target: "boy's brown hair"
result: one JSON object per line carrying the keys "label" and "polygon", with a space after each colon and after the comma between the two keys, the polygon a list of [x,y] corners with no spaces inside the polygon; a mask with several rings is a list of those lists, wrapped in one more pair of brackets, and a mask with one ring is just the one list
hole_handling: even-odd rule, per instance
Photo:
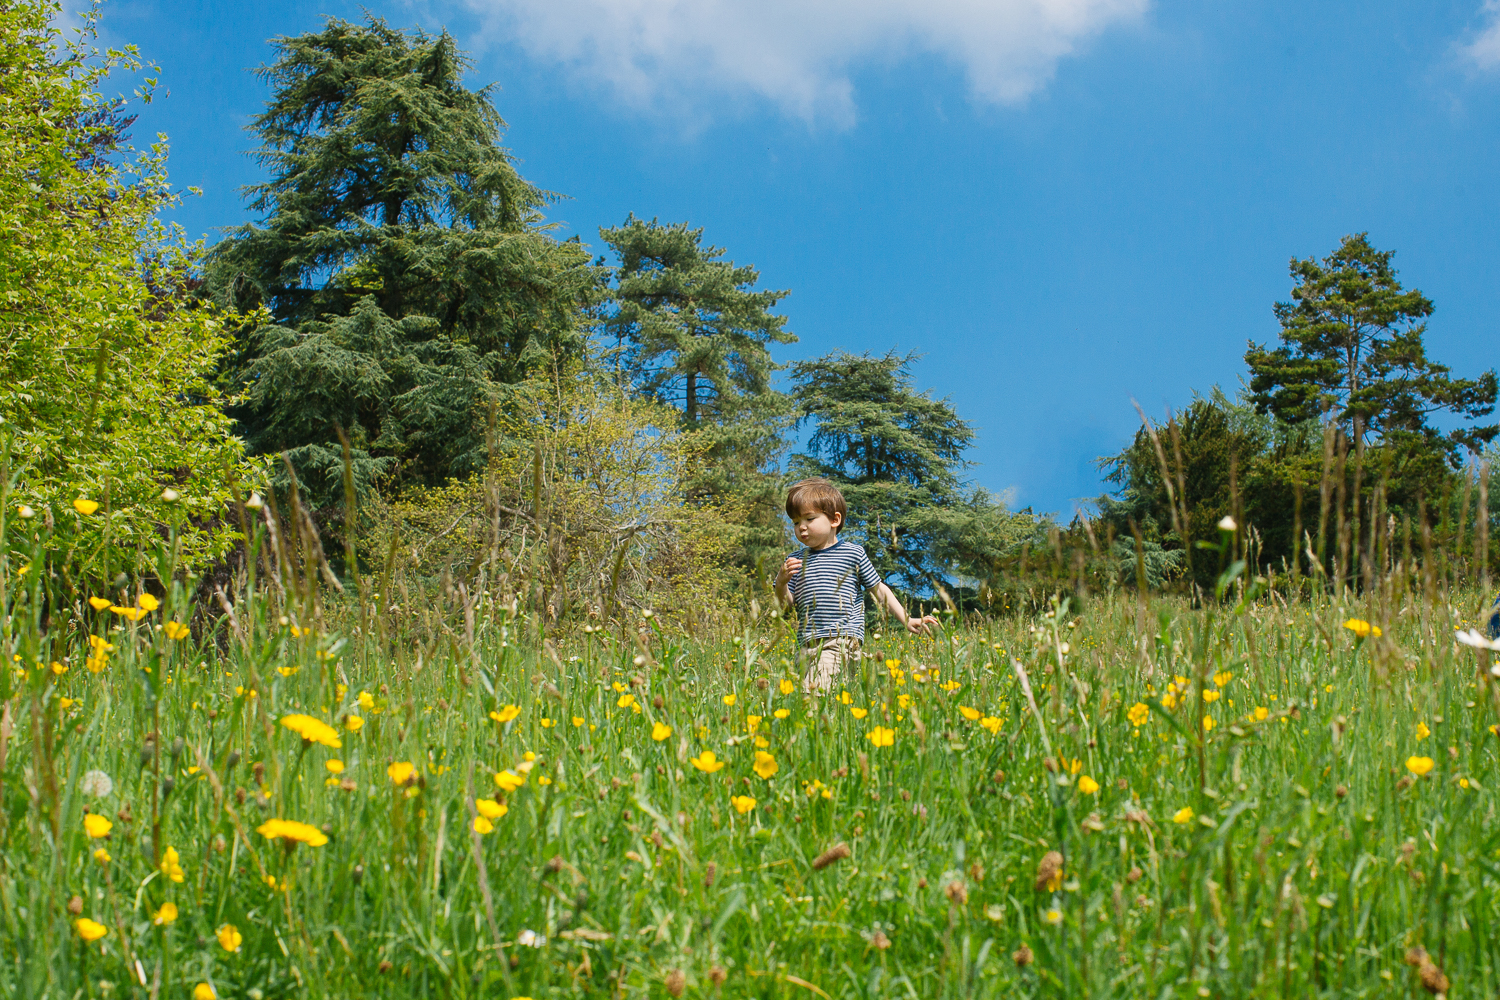
{"label": "boy's brown hair", "polygon": [[825,478],[812,478],[799,481],[791,486],[787,496],[785,509],[788,517],[795,520],[802,511],[813,510],[824,514],[831,519],[838,514],[841,526],[847,519],[846,503],[842,494],[834,484]]}

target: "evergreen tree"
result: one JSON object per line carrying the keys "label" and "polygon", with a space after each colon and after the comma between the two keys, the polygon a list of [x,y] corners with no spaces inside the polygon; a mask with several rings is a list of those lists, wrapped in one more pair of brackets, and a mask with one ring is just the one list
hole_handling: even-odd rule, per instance
{"label": "evergreen tree", "polygon": [[601,230],[601,237],[619,257],[611,308],[602,327],[614,341],[620,377],[645,395],[676,407],[698,456],[687,489],[693,499],[746,505],[740,542],[743,562],[753,562],[778,548],[782,536],[776,478],[771,467],[783,451],[793,407],[770,383],[780,366],[771,358],[770,345],[796,342],[796,337],[785,328],[785,317],[770,312],[787,292],[756,289],[759,276],[755,268],[724,260],[724,249],[703,244],[703,231],[681,223],[668,226],[631,217],[620,227]]}
{"label": "evergreen tree", "polygon": [[486,410],[505,401],[506,389],[555,353],[580,350],[579,309],[592,301],[599,279],[580,243],[552,240],[541,213],[550,196],[521,178],[499,140],[505,124],[492,104],[490,87],[469,91],[461,81],[470,64],[450,36],[400,31],[375,18],[362,25],[331,18],[322,31],[276,41],[279,59],[259,72],[275,93],[251,127],[263,144],[257,154],[271,177],[250,189],[251,205],[264,219],[238,228],[214,250],[211,272],[214,294],[242,309],[264,305],[270,322],[242,330],[233,374],[248,394],[235,415],[254,451],[287,453],[314,492],[337,497],[341,472],[337,428],[345,429],[353,442],[359,486],[382,474],[431,484],[484,467]]}
{"label": "evergreen tree", "polygon": [[1372,436],[1393,451],[1392,478],[1425,481],[1442,476],[1444,465],[1457,468],[1463,450],[1477,451],[1500,433],[1500,425],[1458,427],[1444,434],[1429,423],[1429,416],[1443,411],[1469,420],[1493,414],[1497,398],[1497,378],[1493,369],[1474,379],[1453,379],[1448,367],[1427,360],[1423,339],[1433,304],[1419,290],[1404,290],[1391,263],[1394,251],[1377,251],[1363,234],[1344,237],[1338,250],[1323,259],[1291,260],[1292,301],[1276,304],[1281,345],[1273,350],[1251,343],[1245,357],[1252,376],[1250,388],[1255,406],[1286,421],[1297,422],[1318,418],[1335,420],[1361,454]]}
{"label": "evergreen tree", "polygon": [[891,353],[880,357],[839,352],[792,366],[799,419],[814,426],[805,453],[793,456],[793,473],[799,476],[823,476],[839,484],[848,504],[847,536],[860,541],[881,573],[892,575],[911,592],[930,593],[951,587],[956,577],[986,578],[1004,551],[1013,546],[1030,526],[1030,519],[1010,514],[986,491],[969,488],[959,477],[974,430],[948,402],[914,390],[910,367],[916,356]]}

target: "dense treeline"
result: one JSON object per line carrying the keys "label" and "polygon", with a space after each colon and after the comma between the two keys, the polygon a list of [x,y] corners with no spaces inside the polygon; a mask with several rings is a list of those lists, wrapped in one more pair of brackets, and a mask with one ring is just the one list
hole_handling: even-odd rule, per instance
{"label": "dense treeline", "polygon": [[1163,420],[1147,420],[1127,448],[1100,461],[1112,489],[1067,525],[1007,506],[967,478],[966,452],[977,432],[951,405],[914,385],[911,354],[840,352],[788,366],[777,353],[795,340],[778,291],[689,223],[631,217],[599,232],[599,250],[555,236],[544,212],[555,197],[519,174],[491,88],[465,85],[470,63],[450,36],[330,18],[321,31],[274,40],[266,107],[251,123],[266,178],[247,193],[251,220],[207,251],[156,221],[172,200],[161,148],[129,162],[123,110],[96,94],[105,74],[134,55],[59,48],[41,3],[6,11],[5,204],[4,388],[0,408],[17,490],[27,509],[66,520],[73,498],[101,501],[107,517],[80,523],[64,576],[94,580],[133,570],[174,525],[199,569],[229,554],[248,521],[242,501],[255,493],[294,512],[295,537],[332,578],[355,582],[401,558],[444,587],[530,601],[553,620],[607,618],[626,605],[672,609],[686,619],[718,617],[736,594],[760,589],[788,543],[779,506],[788,480],[818,474],[842,483],[852,507],[847,530],[906,593],[939,606],[1003,610],[1057,591],[1122,586],[1207,588],[1223,567],[1213,553],[1224,517],[1244,526],[1236,552],[1278,579],[1356,585],[1384,561],[1443,549],[1449,572],[1487,572],[1497,498],[1483,454],[1495,441],[1496,373],[1461,378],[1426,356],[1423,337],[1435,304],[1398,280],[1391,253],[1350,235],[1326,258],[1293,259],[1291,301],[1275,305],[1279,342],[1247,348],[1248,384],[1234,397],[1215,389]]}

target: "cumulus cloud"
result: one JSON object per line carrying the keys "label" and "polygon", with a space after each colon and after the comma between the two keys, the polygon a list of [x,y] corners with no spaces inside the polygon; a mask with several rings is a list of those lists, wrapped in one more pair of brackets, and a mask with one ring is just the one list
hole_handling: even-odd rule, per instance
{"label": "cumulus cloud", "polygon": [[1487,24],[1472,41],[1460,48],[1465,58],[1480,69],[1486,70],[1500,69],[1500,0],[1487,0],[1482,9],[1487,18]]}
{"label": "cumulus cloud", "polygon": [[697,106],[706,94],[760,97],[809,122],[848,126],[855,118],[854,90],[849,73],[856,64],[931,53],[961,68],[977,100],[1006,104],[1022,102],[1050,79],[1060,61],[1107,27],[1140,17],[1151,0],[465,0],[497,33],[521,46],[530,56],[559,63],[590,82],[604,85],[629,104],[644,109]]}

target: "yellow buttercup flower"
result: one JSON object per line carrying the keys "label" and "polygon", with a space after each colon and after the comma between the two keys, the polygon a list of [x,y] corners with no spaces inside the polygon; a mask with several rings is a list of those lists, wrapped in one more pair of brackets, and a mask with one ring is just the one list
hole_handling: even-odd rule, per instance
{"label": "yellow buttercup flower", "polygon": [[352,733],[360,730],[364,724],[364,719],[357,715],[347,715],[344,722],[346,729]]}
{"label": "yellow buttercup flower", "polygon": [[996,717],[985,717],[980,720],[980,725],[994,735],[998,734],[1003,725],[1004,719]]}
{"label": "yellow buttercup flower", "polygon": [[1353,632],[1360,638],[1366,638],[1370,636],[1379,637],[1383,634],[1379,627],[1363,620],[1351,618],[1343,623],[1343,627]]}
{"label": "yellow buttercup flower", "polygon": [[480,816],[488,820],[500,819],[508,813],[508,804],[491,799],[475,799],[476,809]]}
{"label": "yellow buttercup flower", "polygon": [[903,710],[907,708],[911,701],[911,695],[902,694],[897,697],[898,705],[898,709]]}
{"label": "yellow buttercup flower", "polygon": [[1202,727],[1206,733],[1214,728],[1215,723],[1212,717],[1205,715],[1202,721]]}
{"label": "yellow buttercup flower", "polygon": [[151,612],[157,610],[160,605],[159,599],[149,593],[143,593],[138,597],[137,606],[145,612]]}
{"label": "yellow buttercup flower", "polygon": [[411,762],[403,761],[401,762],[394,762],[388,766],[387,771],[388,776],[393,783],[399,786],[404,785],[412,779],[415,769]]}
{"label": "yellow buttercup flower", "polygon": [[216,938],[223,949],[232,953],[240,951],[243,939],[241,934],[233,924],[223,924],[216,932]]}
{"label": "yellow buttercup flower", "polygon": [[111,606],[112,602],[108,599],[95,596],[88,597],[88,603],[97,611],[103,611],[107,609]]}
{"label": "yellow buttercup flower", "polygon": [[163,903],[157,912],[153,916],[153,924],[157,926],[167,926],[175,922],[179,915],[177,906],[173,903],[169,901]]}
{"label": "yellow buttercup flower", "polygon": [[1220,692],[1216,690],[1207,690],[1202,693],[1203,700],[1210,703],[1220,699]]}
{"label": "yellow buttercup flower", "polygon": [[491,711],[488,716],[495,721],[502,724],[511,721],[519,715],[520,711],[519,706],[512,704],[506,704],[497,711]]}
{"label": "yellow buttercup flower", "polygon": [[756,715],[746,715],[746,721],[747,731],[752,734],[756,733],[763,717]]}
{"label": "yellow buttercup flower", "polygon": [[1233,676],[1232,672],[1224,671],[1226,672],[1219,672],[1214,674],[1213,679],[1216,687],[1221,688],[1225,687],[1231,681]]}
{"label": "yellow buttercup flower", "polygon": [[178,883],[184,882],[185,875],[180,863],[180,856],[174,847],[168,846],[163,853],[159,869],[172,881]]}
{"label": "yellow buttercup flower", "polygon": [[190,633],[190,629],[187,625],[173,621],[169,621],[163,625],[163,630],[168,639],[175,640],[179,640],[187,637]]}
{"label": "yellow buttercup flower", "polygon": [[853,717],[858,720],[865,718],[868,714],[868,710],[862,707],[852,707],[850,710]]}
{"label": "yellow buttercup flower", "polygon": [[1195,814],[1191,807],[1184,807],[1173,814],[1173,822],[1179,824],[1185,824],[1191,821]]}
{"label": "yellow buttercup flower", "polygon": [[651,731],[651,737],[653,741],[660,742],[669,738],[672,733],[671,727],[661,722],[655,722]]}
{"label": "yellow buttercup flower", "polygon": [[726,706],[734,706],[736,699],[736,694],[732,692],[723,696],[722,701]]}
{"label": "yellow buttercup flower", "polygon": [[867,738],[871,741],[874,746],[879,747],[892,746],[894,741],[894,730],[890,728],[877,725],[872,731],[866,734]]}
{"label": "yellow buttercup flower", "polygon": [[342,743],[333,727],[313,717],[303,714],[292,714],[279,719],[282,726],[295,732],[305,740],[333,748],[342,748]]}
{"label": "yellow buttercup flower", "polygon": [[101,847],[94,851],[92,856],[96,862],[102,865],[109,863],[112,859],[105,848]]}
{"label": "yellow buttercup flower", "polygon": [[788,718],[790,714],[790,709],[782,708],[774,711],[773,715],[777,719],[784,719]]}
{"label": "yellow buttercup flower", "polygon": [[111,821],[103,815],[95,813],[89,813],[84,816],[83,820],[86,832],[91,839],[99,839],[108,835],[113,825]]}
{"label": "yellow buttercup flower", "polygon": [[271,819],[257,828],[257,832],[269,839],[281,838],[286,843],[303,843],[314,847],[328,844],[328,837],[318,828],[306,823],[282,819]]}
{"label": "yellow buttercup flower", "polygon": [[582,717],[575,716],[571,718],[571,722],[574,727],[582,727],[586,720]]}
{"label": "yellow buttercup flower", "polygon": [[754,798],[747,796],[732,796],[731,802],[737,812],[743,815],[755,808],[757,803]]}
{"label": "yellow buttercup flower", "polygon": [[719,761],[713,751],[705,749],[697,758],[689,758],[689,762],[697,769],[706,773],[714,773],[726,766],[724,761]]}
{"label": "yellow buttercup flower", "polygon": [[1426,738],[1430,735],[1430,731],[1424,722],[1418,722],[1416,729],[1416,737],[1419,741]]}
{"label": "yellow buttercup flower", "polygon": [[792,680],[786,679],[782,679],[778,686],[781,694],[785,695],[789,695],[793,693],[795,689],[795,684]]}
{"label": "yellow buttercup flower", "polygon": [[216,995],[210,985],[205,982],[200,982],[194,988],[192,996],[193,1000],[216,1000]]}
{"label": "yellow buttercup flower", "polygon": [[1256,721],[1263,721],[1268,717],[1269,713],[1267,708],[1259,705],[1254,711],[1254,717]]}
{"label": "yellow buttercup flower", "polygon": [[1127,719],[1133,726],[1138,727],[1142,726],[1149,719],[1149,707],[1144,703],[1139,702],[1131,706],[1127,713]]}
{"label": "yellow buttercup flower", "polygon": [[1424,776],[1434,769],[1435,762],[1432,758],[1423,756],[1412,756],[1407,759],[1406,764],[1407,769],[1417,776]]}
{"label": "yellow buttercup flower", "polygon": [[493,822],[481,815],[474,818],[472,826],[474,831],[482,835],[486,835],[494,831],[494,827]]}
{"label": "yellow buttercup flower", "polygon": [[837,699],[841,704],[848,705],[852,704],[853,699],[847,690],[843,690]]}
{"label": "yellow buttercup flower", "polygon": [[81,514],[86,516],[94,514],[99,509],[99,504],[95,501],[84,498],[77,498],[72,503],[73,507]]}
{"label": "yellow buttercup flower", "polygon": [[88,918],[79,918],[74,921],[75,932],[86,942],[92,942],[101,938],[108,934],[108,928],[104,925]]}
{"label": "yellow buttercup flower", "polygon": [[368,691],[361,691],[357,698],[357,702],[362,709],[369,710],[375,708],[375,702],[373,697]]}
{"label": "yellow buttercup flower", "polygon": [[1082,793],[1091,795],[1097,793],[1100,787],[1098,783],[1087,774],[1079,778],[1078,787]]}
{"label": "yellow buttercup flower", "polygon": [[622,695],[617,701],[617,707],[626,708],[635,706],[635,698],[633,694],[627,693]]}
{"label": "yellow buttercup flower", "polygon": [[325,762],[325,769],[332,774],[340,774],[345,770],[345,766],[343,762],[337,759],[331,759]]}
{"label": "yellow buttercup flower", "polygon": [[962,683],[955,680],[949,680],[939,685],[940,689],[946,692],[952,692],[957,690],[962,687]]}
{"label": "yellow buttercup flower", "polygon": [[770,779],[779,769],[779,765],[772,755],[763,751],[756,751],[753,769],[757,775],[763,779]]}
{"label": "yellow buttercup flower", "polygon": [[755,736],[753,744],[757,749],[765,749],[769,747],[769,741],[761,736]]}
{"label": "yellow buttercup flower", "polygon": [[110,606],[109,611],[130,621],[137,621],[144,617],[147,613],[145,610],[135,607]]}
{"label": "yellow buttercup flower", "polygon": [[981,717],[981,713],[977,709],[967,706],[960,705],[958,709],[961,715],[966,719],[970,721],[976,721]]}
{"label": "yellow buttercup flower", "polygon": [[510,770],[506,770],[495,774],[494,779],[495,784],[507,793],[513,792],[522,786],[526,780],[525,776]]}

